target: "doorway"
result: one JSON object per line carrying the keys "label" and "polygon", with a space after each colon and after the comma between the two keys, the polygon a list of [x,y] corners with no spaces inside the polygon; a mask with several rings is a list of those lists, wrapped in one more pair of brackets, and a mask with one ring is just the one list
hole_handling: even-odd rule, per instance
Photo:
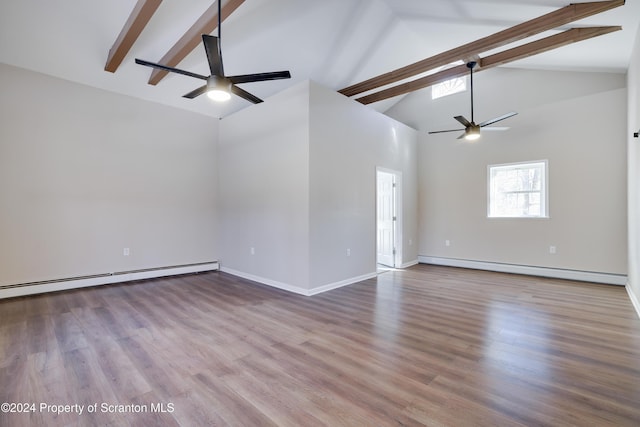
{"label": "doorway", "polygon": [[395,268],[398,263],[397,259],[399,255],[397,242],[399,233],[399,216],[398,203],[399,185],[401,180],[401,176],[400,172],[389,170],[390,169],[377,168],[376,175],[376,221],[377,247],[376,251],[377,255],[376,260],[377,264],[388,267]]}

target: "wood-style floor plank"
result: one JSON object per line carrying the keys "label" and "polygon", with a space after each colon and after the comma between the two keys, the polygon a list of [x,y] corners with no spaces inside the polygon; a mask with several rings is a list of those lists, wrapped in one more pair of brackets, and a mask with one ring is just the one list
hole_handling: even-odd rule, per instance
{"label": "wood-style floor plank", "polygon": [[[405,270],[384,272],[379,277],[311,297],[299,296],[219,272],[158,279],[10,299],[0,301],[0,402],[35,403],[38,409],[21,413],[0,413],[0,426],[165,426],[548,426],[640,426],[640,322],[623,287],[424,265]],[[84,413],[54,413],[40,410],[40,404],[84,405]],[[97,404],[95,413],[87,413],[87,406]]]}

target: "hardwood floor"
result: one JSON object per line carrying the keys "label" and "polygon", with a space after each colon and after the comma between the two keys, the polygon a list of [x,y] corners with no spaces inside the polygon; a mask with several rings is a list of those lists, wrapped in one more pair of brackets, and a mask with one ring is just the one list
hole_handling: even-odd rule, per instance
{"label": "hardwood floor", "polygon": [[[389,271],[369,280],[312,297],[297,296],[218,272],[83,289],[0,301],[0,402],[13,402],[11,409],[24,412],[0,412],[0,426],[208,426],[212,425],[249,426],[636,426],[640,426],[640,322],[622,287],[432,266],[420,265],[404,271]],[[48,405],[70,405],[61,411]]]}

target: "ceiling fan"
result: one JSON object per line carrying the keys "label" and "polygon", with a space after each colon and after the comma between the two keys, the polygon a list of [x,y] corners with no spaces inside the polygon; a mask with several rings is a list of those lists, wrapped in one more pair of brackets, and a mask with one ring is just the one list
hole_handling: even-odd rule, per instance
{"label": "ceiling fan", "polygon": [[517,114],[516,112],[510,112],[503,115],[483,122],[477,125],[474,120],[473,75],[473,69],[478,63],[474,61],[471,61],[466,64],[470,71],[470,83],[471,105],[471,121],[467,120],[464,116],[455,116],[454,118],[464,126],[464,129],[457,129],[427,132],[430,134],[464,131],[464,133],[459,136],[458,139],[464,139],[471,141],[478,139],[480,136],[480,129],[484,128],[487,130],[505,130],[508,128],[494,127],[486,127],[488,126],[511,117]]}
{"label": "ceiling fan", "polygon": [[152,67],[200,79],[206,81],[206,84],[184,95],[185,98],[192,99],[205,93],[212,99],[216,101],[225,101],[230,99],[232,93],[252,103],[261,103],[263,100],[252,94],[236,86],[238,84],[290,78],[291,76],[289,71],[270,72],[231,76],[225,76],[223,66],[221,48],[221,0],[218,0],[218,37],[204,34],[203,33],[202,38],[208,61],[211,75],[206,76],[175,68],[135,58],[136,64]]}

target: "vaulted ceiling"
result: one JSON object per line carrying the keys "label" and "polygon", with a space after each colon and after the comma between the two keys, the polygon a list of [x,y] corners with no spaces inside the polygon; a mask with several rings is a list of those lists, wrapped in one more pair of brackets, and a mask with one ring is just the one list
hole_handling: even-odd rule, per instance
{"label": "vaulted ceiling", "polygon": [[[567,6],[567,0],[223,0],[222,49],[226,74],[245,74],[268,71],[291,70],[292,79],[245,84],[244,88],[264,99],[294,84],[309,79],[338,90],[483,38]],[[23,0],[0,2],[0,62],[104,89],[217,117],[225,116],[251,104],[237,97],[225,104],[216,104],[207,98],[186,99],[181,96],[201,85],[201,81],[182,75],[172,74],[150,85],[151,69],[134,64],[134,57],[156,62],[181,47],[180,42],[198,21],[213,34],[215,26],[202,21],[203,15],[216,4],[214,0],[122,0],[95,2],[80,0],[61,0],[52,2]],[[640,1],[627,1],[625,5],[540,33],[534,39],[552,36],[569,29],[597,26],[622,26],[622,31],[617,31],[518,60],[502,66],[545,69],[625,72],[640,20]],[[199,44],[174,66],[200,74],[209,75],[204,48]],[[401,94],[368,105],[383,112],[405,96]],[[127,41],[119,37],[128,26],[134,27]],[[117,42],[125,46],[118,52],[111,50]],[[135,15],[143,24],[132,22]],[[496,54],[496,49],[485,54]]]}

